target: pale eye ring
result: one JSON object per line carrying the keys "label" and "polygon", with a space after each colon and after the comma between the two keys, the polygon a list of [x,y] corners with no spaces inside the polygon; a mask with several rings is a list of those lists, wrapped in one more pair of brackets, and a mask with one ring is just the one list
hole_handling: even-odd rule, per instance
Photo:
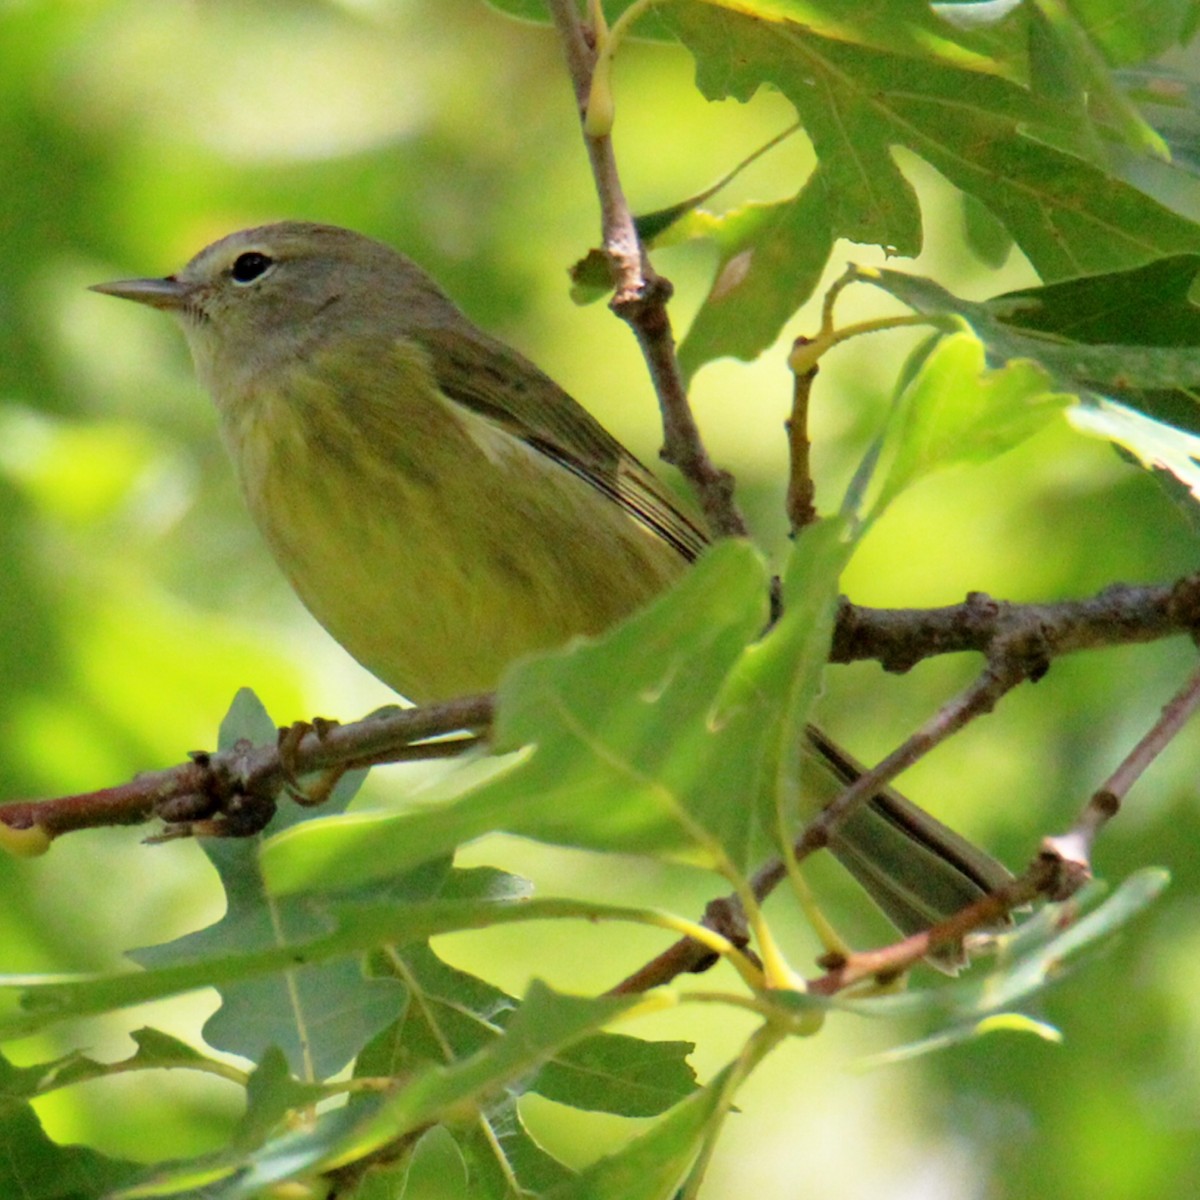
{"label": "pale eye ring", "polygon": [[267,271],[274,261],[269,255],[259,251],[247,251],[237,256],[230,270],[230,276],[236,284],[246,285],[259,278]]}

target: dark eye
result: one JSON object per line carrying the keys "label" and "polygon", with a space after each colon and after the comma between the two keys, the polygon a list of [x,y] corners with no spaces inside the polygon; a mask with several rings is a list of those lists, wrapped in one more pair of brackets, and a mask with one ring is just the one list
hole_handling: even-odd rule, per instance
{"label": "dark eye", "polygon": [[255,251],[249,251],[239,255],[234,262],[231,269],[231,275],[234,281],[241,284],[247,284],[258,278],[272,265],[273,261],[271,257],[261,252]]}

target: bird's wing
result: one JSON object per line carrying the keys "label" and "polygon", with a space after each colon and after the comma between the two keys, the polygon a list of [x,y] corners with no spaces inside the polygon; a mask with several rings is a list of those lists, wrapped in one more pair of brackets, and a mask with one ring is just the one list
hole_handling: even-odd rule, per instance
{"label": "bird's wing", "polygon": [[595,418],[528,360],[515,351],[464,323],[454,328],[421,328],[418,340],[428,354],[439,385],[447,397],[484,416],[591,484],[691,561],[711,540],[698,519],[689,516],[667,487],[615,439]]}

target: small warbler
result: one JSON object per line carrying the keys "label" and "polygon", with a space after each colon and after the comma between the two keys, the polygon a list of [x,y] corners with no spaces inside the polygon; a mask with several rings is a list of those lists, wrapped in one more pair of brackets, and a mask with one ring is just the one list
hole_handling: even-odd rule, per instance
{"label": "small warbler", "polygon": [[[237,232],[205,248],[174,276],[99,284],[94,290],[165,310],[178,320],[190,346],[200,381],[211,395],[246,501],[275,558],[308,609],[353,656],[394,689],[418,703],[491,688],[512,659],[583,634],[598,634],[664,590],[706,546],[709,535],[668,490],[576,402],[528,360],[475,327],[420,268],[388,246],[342,228],[286,221]],[[844,823],[831,847],[900,929],[911,933],[964,906],[1011,877],[999,863],[896,793],[886,789]],[[815,729],[809,749],[829,769],[826,802],[861,768]]]}

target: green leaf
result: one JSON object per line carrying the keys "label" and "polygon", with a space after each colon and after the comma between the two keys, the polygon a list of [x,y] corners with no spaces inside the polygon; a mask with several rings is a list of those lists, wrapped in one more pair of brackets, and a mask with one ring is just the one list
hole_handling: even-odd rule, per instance
{"label": "green leaf", "polygon": [[1035,1020],[1018,1013],[1001,1013],[981,1019],[973,1024],[955,1025],[938,1031],[931,1036],[859,1059],[853,1064],[856,1070],[863,1071],[913,1060],[931,1053],[973,1041],[980,1037],[1000,1032],[1031,1034],[1053,1044],[1060,1044],[1064,1040],[1059,1030],[1045,1022]]}
{"label": "green leaf", "polygon": [[56,974],[41,980],[23,974],[7,979],[0,975],[0,1039],[28,1035],[67,1018],[97,1015],[114,1009],[209,986],[218,986],[359,954],[387,943],[407,945],[440,934],[515,922],[562,919],[646,921],[653,914],[644,909],[566,900],[520,900],[508,899],[448,899],[376,903],[312,904],[315,912],[327,911],[332,931],[312,934],[250,950],[230,950],[172,965],[136,972],[65,979]]}
{"label": "green leaf", "polygon": [[[764,83],[778,87],[796,107],[823,167],[834,232],[854,240],[890,246],[899,254],[914,255],[922,244],[916,196],[890,157],[891,146],[902,145],[922,157],[962,190],[974,195],[1006,224],[1023,250],[1045,276],[1061,276],[1128,265],[1159,254],[1200,246],[1200,230],[1084,158],[1096,131],[1079,123],[1062,104],[1044,101],[1019,83],[1022,67],[1006,55],[988,57],[981,42],[964,34],[960,45],[945,35],[927,47],[891,17],[895,6],[873,10],[881,16],[866,35],[856,22],[843,41],[810,18],[809,4],[727,5],[710,3],[667,6],[664,13],[697,58],[699,87],[712,99],[734,96],[744,99]],[[1055,145],[1034,137],[1054,135]]]}
{"label": "green leaf", "polygon": [[[1148,160],[1162,153],[1162,144],[1113,84],[1089,41],[1089,32],[1055,4],[1052,21],[1043,14],[1033,19],[1083,64],[1045,95],[1033,84],[1028,23],[1024,18],[990,26],[951,25],[942,17],[963,7],[902,3],[863,9],[849,18],[841,5],[784,0],[710,0],[663,6],[662,15],[696,57],[698,85],[709,99],[747,98],[766,84],[791,99],[817,154],[819,166],[792,205],[773,206],[757,230],[734,215],[725,239],[711,302],[721,313],[699,310],[696,334],[685,339],[685,363],[690,373],[717,354],[750,355],[774,341],[788,316],[785,303],[768,304],[773,289],[797,303],[806,297],[834,238],[878,244],[899,255],[916,255],[924,242],[917,196],[891,155],[901,146],[925,160],[1004,225],[1041,274],[1051,279],[1129,266],[1168,253],[1200,247],[1200,227],[1114,174],[1107,149],[1116,135],[1126,143],[1126,175],[1140,154]],[[755,274],[745,286],[757,304],[742,316],[728,297],[748,262]],[[1170,174],[1177,192],[1200,197],[1195,179],[1161,163],[1158,190]]]}
{"label": "green leaf", "polygon": [[1131,270],[1085,276],[1055,284],[1003,294],[983,302],[969,301],[954,295],[930,279],[886,269],[860,269],[857,277],[886,291],[918,311],[933,316],[956,316],[967,322],[994,356],[1002,359],[1025,358],[1041,363],[1060,383],[1076,391],[1101,391],[1125,397],[1136,392],[1200,384],[1200,313],[1187,296],[1200,266],[1200,254],[1167,257]]}
{"label": "green leaf", "polygon": [[[213,1046],[258,1062],[270,1046],[281,1047],[294,1074],[306,1079],[323,1079],[339,1071],[377,1031],[393,1021],[406,1002],[405,990],[393,980],[366,980],[354,961],[299,965],[273,974],[219,985],[223,1005],[204,1026],[205,1039]],[[181,964],[321,937],[332,929],[330,920],[301,901],[272,897],[266,890],[258,861],[259,835],[252,838],[203,839],[200,844],[217,869],[226,892],[227,910],[218,922],[163,945],[132,952],[129,957],[144,966],[160,967]],[[278,729],[252,691],[241,690],[222,724],[219,745],[222,750],[274,741]],[[362,783],[364,771],[343,775],[328,802],[334,812],[342,811]],[[276,814],[271,828],[286,827],[306,819],[302,806],[287,804]]]}
{"label": "green leaf", "polygon": [[[274,1122],[275,1135],[259,1146],[236,1145],[222,1154],[153,1172],[142,1195],[191,1195],[196,1182],[221,1183],[220,1200],[255,1200],[276,1184],[314,1178],[328,1166],[351,1164],[386,1147],[402,1154],[406,1140],[419,1137],[439,1124],[479,1127],[475,1117],[493,1104],[504,1104],[505,1089],[517,1087],[547,1062],[622,1013],[644,1002],[642,997],[581,998],[562,995],[534,981],[505,1034],[459,1062],[441,1066],[418,1066],[398,1077],[388,1095],[358,1095],[350,1105],[324,1112],[300,1130],[283,1130]],[[288,1080],[281,1056],[269,1056],[256,1074],[258,1082],[243,1132],[265,1130],[291,1099],[305,1099],[307,1092]],[[503,1129],[505,1153],[511,1153],[525,1178],[549,1185],[562,1180],[566,1173],[523,1133],[524,1146]],[[470,1195],[506,1195],[492,1186],[500,1176],[471,1172]],[[474,1165],[477,1147],[470,1138],[458,1144],[468,1169]],[[534,1166],[531,1151],[544,1159]]]}
{"label": "green leaf", "polygon": [[[693,1047],[688,1042],[649,1042],[616,1033],[599,1033],[562,1048],[520,1082],[510,1083],[501,1095],[485,1104],[470,1120],[457,1122],[452,1127],[467,1166],[471,1195],[505,1196],[507,1180],[516,1179],[528,1192],[540,1194],[570,1174],[564,1166],[541,1149],[525,1128],[516,1101],[528,1090],[578,1108],[630,1116],[651,1116],[661,1113],[696,1089],[694,1075],[685,1059]],[[377,955],[378,968],[394,970],[413,997],[403,1019],[375,1039],[359,1058],[354,1072],[360,1076],[407,1076],[418,1070],[451,1064],[476,1054],[503,1037],[519,1006],[517,1000],[489,984],[447,965],[424,944]]]}
{"label": "green leaf", "polygon": [[[444,1127],[435,1126],[420,1137],[413,1148],[403,1180],[402,1190],[384,1194],[385,1200],[444,1200],[452,1196],[469,1196],[486,1200],[475,1187],[461,1149],[452,1136]],[[353,1200],[370,1200],[369,1195],[359,1195],[360,1189],[356,1188]],[[367,1180],[374,1172],[368,1172]]]}
{"label": "green leaf", "polygon": [[1035,361],[1051,375],[1056,387],[1092,401],[1097,393],[1121,401],[1126,410],[1135,408],[1160,427],[1122,418],[1118,409],[1097,402],[1071,418],[1092,432],[1109,434],[1143,461],[1171,470],[1191,489],[1195,484],[1194,435],[1200,432],[1200,308],[1190,299],[1200,267],[1200,255],[1170,256],[1130,270],[1090,276],[1001,295],[981,303],[962,300],[929,280],[888,270],[861,271],[860,278],[872,282],[919,311],[935,317],[952,316],[965,320],[986,345],[992,359]]}
{"label": "green leaf", "polygon": [[[355,1073],[370,1075],[394,1075],[412,1071],[418,1065],[440,1065],[470,1056],[502,1036],[519,1008],[517,1000],[490,984],[447,965],[427,945],[416,945],[379,956],[379,970],[391,968],[413,997],[403,1019],[373,1041],[360,1060]],[[695,1077],[685,1058],[694,1047],[689,1042],[650,1042],[620,1034],[605,1033],[588,1037],[547,1061],[522,1087],[576,1108],[640,1117],[658,1115],[695,1089]]]}
{"label": "green leaf", "polygon": [[548,1194],[547,1200],[668,1200],[673,1196],[703,1145],[711,1123],[722,1114],[731,1068],[727,1067],[715,1076],[704,1089],[681,1103],[664,1119],[616,1153],[601,1159]]}
{"label": "green leaf", "polygon": [[1008,260],[1013,244],[1013,239],[1007,228],[974,196],[962,192],[961,197],[963,220],[963,232],[966,241],[976,256],[984,265],[997,270]]}
{"label": "green leaf", "polygon": [[723,355],[751,360],[769,346],[798,307],[808,299],[820,280],[835,240],[828,204],[828,192],[822,172],[818,169],[794,198],[775,204],[750,204],[706,222],[705,229],[717,244],[719,256],[714,282],[680,346],[678,359],[686,375],[693,375],[704,363]]}
{"label": "green leaf", "polygon": [[1196,18],[1195,0],[1088,0],[1070,5],[1073,18],[1102,49],[1107,60],[1114,65],[1143,61],[1157,57],[1175,45],[1182,44],[1190,35],[1190,26]]}
{"label": "green leaf", "polygon": [[325,1098],[324,1088],[297,1082],[290,1073],[285,1056],[276,1046],[264,1052],[250,1076],[246,1087],[246,1108],[233,1139],[233,1150],[254,1149],[263,1144],[274,1131],[281,1127],[289,1114]]}
{"label": "green leaf", "polygon": [[143,1173],[142,1165],[113,1159],[86,1147],[58,1145],[47,1136],[35,1111],[23,1097],[29,1094],[30,1078],[28,1071],[15,1068],[0,1056],[0,1173],[0,1195],[27,1200],[89,1200],[132,1181]]}
{"label": "green leaf", "polygon": [[[1119,86],[1088,30],[1062,0],[1038,0],[1026,7],[1030,23],[1030,48],[1033,87],[1052,102],[1075,106],[1081,119],[1091,115],[1107,132],[1117,134],[1125,144],[1153,156],[1168,159],[1169,153],[1162,139],[1145,120]],[[1099,136],[1097,132],[1096,145],[1101,154]],[[1103,33],[1102,25],[1093,32]]]}
{"label": "green leaf", "polygon": [[467,1169],[468,1187],[467,1195],[485,1200],[507,1200],[512,1194],[513,1180],[524,1193],[540,1196],[571,1177],[573,1172],[541,1147],[526,1128],[521,1114],[517,1096],[509,1094],[486,1105],[479,1119],[464,1127],[455,1128],[454,1133]]}
{"label": "green leaf", "polygon": [[[446,803],[404,813],[315,821],[268,846],[263,860],[274,886],[291,889],[382,877],[491,831],[502,830],[556,843],[603,850],[687,854],[711,864],[726,856],[744,862],[762,842],[753,803],[731,804],[727,797],[752,795],[758,767],[745,750],[733,746],[743,730],[752,732],[749,712],[735,715],[736,728],[710,726],[710,707],[724,677],[767,621],[767,569],[750,545],[729,541],[710,549],[673,590],[598,640],[578,639],[566,648],[516,664],[501,683],[493,743],[496,753],[519,752],[469,792]],[[459,779],[478,769],[469,763]]]}
{"label": "green leaf", "polygon": [[185,1069],[204,1070],[218,1066],[213,1060],[176,1037],[150,1027],[131,1031],[130,1036],[137,1046],[136,1052],[125,1059],[112,1062],[98,1061],[79,1054],[69,1055],[58,1061],[26,1069],[20,1074],[29,1081],[31,1089],[27,1095],[73,1085],[114,1074],[124,1074],[134,1070]]}
{"label": "green leaf", "polygon": [[648,1041],[622,1034],[606,1033],[585,1038],[546,1063],[529,1084],[529,1089],[554,1101],[588,1111],[600,1111],[628,1117],[656,1117],[696,1089],[695,1074],[685,1060],[695,1045],[684,1041]]}
{"label": "green leaf", "polygon": [[383,1101],[370,1101],[338,1111],[312,1129],[279,1137],[239,1176],[237,1196],[248,1196],[274,1183],[317,1170],[330,1160],[353,1161],[443,1120],[462,1121],[487,1104],[502,1088],[529,1075],[558,1053],[644,1000],[640,997],[581,998],[562,995],[535,980],[503,1036],[461,1062],[418,1070]]}
{"label": "green leaf", "polygon": [[1060,413],[1070,398],[1050,392],[1051,375],[1035,362],[1017,359],[998,369],[986,370],[984,345],[968,333],[954,333],[941,340],[925,358],[916,376],[908,381],[894,403],[883,450],[884,469],[870,519],[875,520],[899,493],[931,472],[950,465],[990,460],[1013,447],[1039,430]]}

